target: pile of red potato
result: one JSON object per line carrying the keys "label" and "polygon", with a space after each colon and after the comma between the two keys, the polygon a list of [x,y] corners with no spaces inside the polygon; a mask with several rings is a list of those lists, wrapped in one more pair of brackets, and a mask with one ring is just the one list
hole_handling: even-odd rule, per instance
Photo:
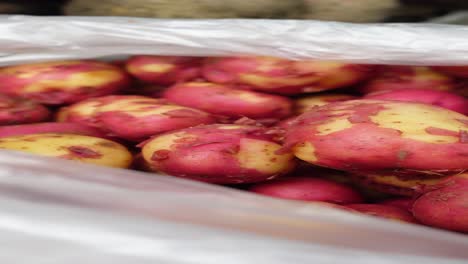
{"label": "pile of red potato", "polygon": [[395,220],[426,225],[468,234],[468,98],[468,66],[447,66],[441,67],[362,65],[328,61],[296,61],[267,57],[228,57],[220,58],[133,56],[127,60],[108,63],[89,60],[59,61],[0,67],[0,148],[119,168],[128,168],[225,185],[273,197],[316,203]]}

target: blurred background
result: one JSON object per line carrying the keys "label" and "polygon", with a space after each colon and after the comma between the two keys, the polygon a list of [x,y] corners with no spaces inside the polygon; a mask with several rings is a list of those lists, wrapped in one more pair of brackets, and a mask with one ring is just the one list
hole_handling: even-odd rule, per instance
{"label": "blurred background", "polygon": [[105,16],[126,16],[164,18],[261,18],[290,19],[309,19],[364,23],[369,22],[411,22],[438,21],[450,23],[465,24],[464,10],[468,10],[468,1],[458,0],[221,0],[96,0],[0,0],[0,14],[54,15]]}

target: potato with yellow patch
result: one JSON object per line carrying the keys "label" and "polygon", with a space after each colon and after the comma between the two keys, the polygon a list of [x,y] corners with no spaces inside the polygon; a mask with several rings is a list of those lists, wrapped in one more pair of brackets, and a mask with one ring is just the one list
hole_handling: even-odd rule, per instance
{"label": "potato with yellow patch", "polygon": [[383,91],[388,91],[404,89],[404,90],[417,89],[425,89],[443,91],[453,91],[456,87],[456,85],[452,78],[444,74],[435,71],[428,67],[420,66],[380,66],[379,70],[375,78],[372,79],[363,86],[359,87],[359,91],[366,94]]}
{"label": "potato with yellow patch", "polygon": [[12,97],[0,94],[0,126],[18,124],[23,124],[39,122],[43,121],[49,118],[50,112],[47,108],[31,100],[22,98]]}
{"label": "potato with yellow patch", "polygon": [[10,150],[30,153],[44,156],[53,157],[70,160],[74,160],[86,163],[119,168],[128,168],[132,161],[132,155],[124,146],[112,141],[101,138],[73,134],[51,133],[44,133],[40,134],[35,134],[7,137],[0,138],[0,149]]}
{"label": "potato with yellow patch", "polygon": [[361,173],[350,176],[355,182],[364,186],[369,187],[384,193],[406,196],[412,197],[422,192],[426,189],[438,184],[446,178],[446,176],[442,176],[438,174],[430,175],[426,174],[422,175],[412,175],[411,173],[408,175],[400,175],[396,173],[382,173],[378,174],[366,173]]}
{"label": "potato with yellow patch", "polygon": [[181,105],[196,108],[214,114],[236,119],[242,117],[247,117],[253,119],[267,119],[277,121],[291,115],[292,101],[285,97],[250,91],[233,89],[228,85],[217,84],[208,82],[190,82],[188,83],[181,83],[171,87],[164,92],[164,98],[170,101]]}
{"label": "potato with yellow patch", "polygon": [[462,171],[468,169],[468,117],[453,111],[425,104],[390,101],[368,100],[353,100],[323,106],[299,116],[288,130],[285,139],[286,148],[291,148],[297,157],[312,164],[348,171],[389,172],[404,175],[420,174],[425,175],[443,175]]}
{"label": "potato with yellow patch", "polygon": [[111,94],[116,92],[128,86],[130,81],[129,76],[121,69],[113,65],[102,62],[87,60],[77,60],[75,61],[60,61],[9,66],[0,69],[0,93],[28,98],[32,99],[41,103],[53,105],[59,105],[77,102],[88,98]]}
{"label": "potato with yellow patch", "polygon": [[98,128],[110,135],[136,142],[142,141],[154,135],[174,130],[204,124],[212,124],[215,120],[211,115],[205,112],[195,109],[169,103],[164,100],[141,96],[108,96],[89,99],[70,106],[61,110],[58,114],[58,120],[62,122],[75,122],[81,124]]}
{"label": "potato with yellow patch", "polygon": [[421,103],[430,104],[441,107],[464,114],[468,114],[468,99],[460,95],[450,92],[444,91],[440,91],[428,89],[397,89],[393,90],[372,93],[365,96],[364,99],[389,100],[395,101],[416,102]]}
{"label": "potato with yellow patch", "polygon": [[192,80],[200,76],[200,68],[202,59],[197,57],[160,56],[150,55],[141,55],[137,56],[132,56],[125,64],[125,68],[131,75],[144,82],[161,85],[171,85],[180,82]]}
{"label": "potato with yellow patch", "polygon": [[352,100],[358,98],[355,96],[344,94],[325,94],[321,95],[313,95],[299,98],[295,102],[295,114],[302,114],[313,109],[317,107],[323,106],[331,103]]}
{"label": "potato with yellow patch", "polygon": [[203,77],[212,82],[224,84],[231,84],[243,86],[256,90],[273,93],[286,94],[296,94],[316,92],[334,89],[353,85],[369,77],[372,71],[373,66],[349,64],[331,61],[296,61],[270,57],[253,57],[240,57],[210,58],[206,60],[202,68]]}
{"label": "potato with yellow patch", "polygon": [[262,127],[238,125],[209,125],[180,130],[154,137],[143,144],[142,151],[143,157],[149,167],[156,171],[175,176],[193,179],[206,182],[222,184],[236,184],[265,181],[286,173],[293,169],[295,163],[294,156],[287,152],[280,152],[281,146],[274,140],[274,136],[268,133],[266,129]]}

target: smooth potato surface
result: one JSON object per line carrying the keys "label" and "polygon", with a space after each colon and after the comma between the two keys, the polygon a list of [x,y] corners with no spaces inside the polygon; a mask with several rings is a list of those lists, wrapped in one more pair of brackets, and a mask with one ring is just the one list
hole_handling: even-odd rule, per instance
{"label": "smooth potato surface", "polygon": [[437,188],[430,190],[418,198],[414,203],[412,207],[413,216],[424,224],[435,227],[461,232],[468,233],[468,174],[464,173],[447,179]]}
{"label": "smooth potato surface", "polygon": [[189,83],[183,83],[170,87],[164,94],[164,98],[177,104],[195,108],[214,114],[235,118],[246,117],[254,119],[269,119],[278,120],[286,117],[290,115],[292,111],[292,101],[285,97],[250,91],[234,89],[228,85],[217,84],[208,82],[191,82]]}

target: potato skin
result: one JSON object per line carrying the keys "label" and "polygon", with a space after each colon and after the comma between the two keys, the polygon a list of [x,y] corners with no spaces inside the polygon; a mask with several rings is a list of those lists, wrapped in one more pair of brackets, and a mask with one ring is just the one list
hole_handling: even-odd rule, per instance
{"label": "potato skin", "polygon": [[433,188],[418,198],[414,203],[412,207],[413,216],[421,222],[426,225],[454,231],[468,233],[468,174],[464,173],[447,179],[437,187]]}
{"label": "potato skin", "polygon": [[164,92],[164,98],[170,101],[180,105],[196,108],[214,114],[234,118],[247,117],[253,119],[267,119],[278,120],[286,117],[290,115],[292,111],[292,101],[285,97],[250,91],[232,89],[229,85],[218,84],[206,82],[192,82],[188,83],[181,83],[171,87]]}
{"label": "potato skin", "polygon": [[28,99],[21,98],[8,96],[0,94],[0,126],[7,125],[22,124],[40,122],[48,119],[50,115],[50,111],[45,107]]}
{"label": "potato skin", "polygon": [[367,95],[363,99],[388,100],[424,103],[433,105],[441,107],[467,115],[468,113],[468,99],[456,94],[450,92],[433,90],[427,89],[398,89],[394,90],[372,93]]}
{"label": "potato skin", "polygon": [[327,105],[299,116],[286,133],[285,148],[293,151],[297,157],[312,164],[342,170],[356,172],[363,172],[392,173],[404,175],[447,175],[465,170],[468,164],[468,149],[467,145],[468,117],[452,111],[424,104],[402,102],[371,100],[354,100]]}
{"label": "potato skin", "polygon": [[410,90],[413,89],[427,89],[445,91],[453,91],[456,86],[452,78],[444,74],[432,70],[428,67],[418,66],[381,66],[375,78],[373,78],[365,84],[359,87],[359,91],[364,94],[367,94],[375,92],[402,89]]}
{"label": "potato skin", "polygon": [[180,82],[189,81],[194,79],[200,77],[201,58],[195,57],[160,56],[148,55],[140,55],[136,56],[133,56],[126,61],[125,67],[128,72],[133,76],[142,81],[149,83],[163,85],[171,85]]}
{"label": "potato skin", "polygon": [[300,98],[295,101],[295,114],[299,115],[309,111],[317,107],[326,105],[331,103],[352,100],[359,99],[355,96],[344,94],[324,94],[322,95],[313,95]]}
{"label": "potato skin", "polygon": [[260,194],[274,197],[284,199],[307,201],[315,201],[332,203],[337,204],[346,204],[359,203],[363,202],[363,197],[356,191],[349,186],[332,181],[324,179],[300,176],[294,176],[292,177],[288,177],[276,179],[268,182],[255,184],[248,189],[251,191]]}
{"label": "potato skin", "polygon": [[203,77],[208,80],[215,83],[239,85],[256,90],[272,93],[287,94],[291,95],[296,94],[316,92],[335,89],[352,85],[361,81],[370,75],[372,70],[371,66],[348,64],[329,61],[295,61],[269,57],[252,56],[250,57],[238,57],[210,58],[206,60],[202,68]]}
{"label": "potato skin", "polygon": [[412,197],[421,193],[425,189],[438,184],[448,176],[441,176],[438,174],[430,175],[426,174],[422,175],[416,175],[412,173],[405,175],[394,173],[361,173],[359,174],[354,174],[350,176],[355,182],[364,186],[367,186],[384,193]]}
{"label": "potato skin", "polygon": [[81,135],[56,133],[45,133],[41,134],[34,134],[6,137],[0,138],[0,149],[19,151],[38,155],[78,161],[86,163],[119,168],[128,168],[132,161],[132,155],[125,147],[115,142],[106,139]]}
{"label": "potato skin", "polygon": [[108,96],[89,99],[70,106],[61,110],[58,115],[58,121],[74,122],[88,126],[95,127],[107,133],[126,140],[140,142],[154,135],[173,130],[204,124],[211,124],[216,120],[208,113],[195,109],[168,103],[164,100],[141,96],[122,96]]}
{"label": "potato skin", "polygon": [[413,202],[414,202],[414,199],[410,198],[392,198],[382,201],[381,201],[377,204],[392,206],[394,206],[404,210],[411,211]]}
{"label": "potato skin", "polygon": [[153,170],[175,176],[193,179],[206,182],[222,184],[235,184],[265,181],[286,173],[294,167],[295,163],[293,155],[287,152],[278,153],[282,146],[274,141],[274,136],[269,134],[266,128],[261,127],[238,125],[222,125],[218,124],[196,127],[175,131],[154,137],[146,142],[142,147],[142,155],[146,162]]}
{"label": "potato skin", "polygon": [[277,127],[285,131],[291,127],[292,126],[296,124],[296,118],[299,116],[293,116],[286,119],[282,120],[274,125]]}
{"label": "potato skin", "polygon": [[106,138],[106,135],[99,130],[94,128],[75,123],[67,123],[49,122],[44,123],[29,124],[6,126],[0,127],[0,137],[7,137],[25,135],[31,134],[52,133],[61,133],[82,135],[89,136],[97,137]]}
{"label": "potato skin", "polygon": [[413,223],[418,223],[416,219],[406,210],[393,206],[377,204],[353,204],[351,205],[347,205],[348,207],[357,211],[361,213],[367,214],[372,216],[384,218],[397,221]]}
{"label": "potato skin", "polygon": [[433,69],[442,73],[453,76],[461,78],[468,78],[468,66],[464,65],[462,66],[436,66],[430,67]]}
{"label": "potato skin", "polygon": [[130,80],[128,75],[121,69],[113,65],[102,62],[87,60],[78,60],[74,61],[60,61],[9,66],[0,69],[0,92],[5,94],[29,98],[44,104],[57,105],[68,104],[80,101],[85,99],[114,93],[129,85]]}

